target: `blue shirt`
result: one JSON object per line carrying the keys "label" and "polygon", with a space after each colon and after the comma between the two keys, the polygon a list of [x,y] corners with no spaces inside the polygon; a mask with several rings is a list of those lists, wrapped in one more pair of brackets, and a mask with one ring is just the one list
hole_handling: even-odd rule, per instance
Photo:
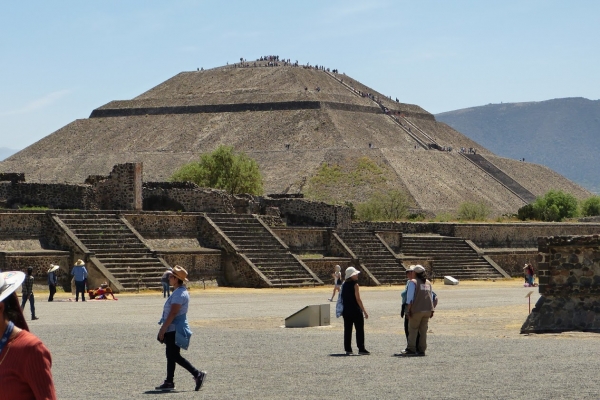
{"label": "blue shirt", "polygon": [[[187,314],[189,303],[190,296],[188,292],[184,286],[180,286],[172,292],[171,296],[167,299],[165,303],[163,308],[162,321],[166,321],[171,309],[171,304],[180,304],[181,308],[177,314],[176,317]],[[173,322],[167,328],[166,332],[176,331],[176,326]]]}
{"label": "blue shirt", "polygon": [[74,277],[75,281],[83,281],[87,278],[88,274],[87,270],[86,270],[85,266],[74,266],[71,273]]}

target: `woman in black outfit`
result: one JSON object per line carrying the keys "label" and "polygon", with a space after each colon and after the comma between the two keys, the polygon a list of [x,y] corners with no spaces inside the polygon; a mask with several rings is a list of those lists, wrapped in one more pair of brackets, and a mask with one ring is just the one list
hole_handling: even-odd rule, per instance
{"label": "woman in black outfit", "polygon": [[347,355],[353,355],[351,343],[353,324],[356,330],[356,340],[359,352],[358,355],[368,355],[371,353],[366,350],[364,343],[364,318],[368,319],[368,315],[362,303],[359,292],[358,275],[361,272],[352,267],[348,267],[345,272],[345,281],[342,287],[341,293],[343,305],[343,311],[342,315],[344,319],[344,347]]}

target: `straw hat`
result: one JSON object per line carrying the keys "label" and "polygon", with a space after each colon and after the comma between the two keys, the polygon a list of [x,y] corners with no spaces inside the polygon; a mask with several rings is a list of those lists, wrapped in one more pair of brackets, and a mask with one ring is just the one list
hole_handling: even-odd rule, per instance
{"label": "straw hat", "polygon": [[345,279],[349,279],[351,277],[360,273],[356,268],[352,267],[348,267],[345,271]]}
{"label": "straw hat", "polygon": [[54,272],[55,271],[59,269],[60,268],[59,265],[50,264],[50,270],[49,268],[48,273]]}
{"label": "straw hat", "polygon": [[0,301],[2,301],[11,294],[21,285],[25,278],[25,274],[20,271],[9,271],[0,273]]}
{"label": "straw hat", "polygon": [[78,259],[75,264],[75,266],[84,266],[85,264],[85,262],[83,260],[79,259]]}
{"label": "straw hat", "polygon": [[187,276],[188,274],[186,270],[182,267],[178,265],[174,266],[172,271],[171,272],[175,277],[182,281],[188,281]]}

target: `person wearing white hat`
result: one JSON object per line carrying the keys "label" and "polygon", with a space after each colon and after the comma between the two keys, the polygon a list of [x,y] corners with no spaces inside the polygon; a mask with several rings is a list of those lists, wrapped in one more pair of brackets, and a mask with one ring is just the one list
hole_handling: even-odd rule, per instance
{"label": "person wearing white hat", "polygon": [[356,339],[359,355],[369,355],[370,353],[365,347],[364,323],[364,319],[368,318],[368,314],[361,300],[359,290],[358,279],[359,271],[353,267],[348,267],[345,271],[345,281],[342,286],[340,296],[342,297],[343,309],[342,315],[344,319],[344,348],[347,355],[353,355],[351,343],[352,339],[352,330],[354,325],[356,331]]}
{"label": "person wearing white hat", "polygon": [[85,267],[85,263],[82,259],[78,259],[75,264],[72,270],[71,274],[74,278],[76,289],[76,303],[79,297],[79,293],[81,293],[82,301],[85,302],[85,284],[87,279],[88,273]]}
{"label": "person wearing white hat", "polygon": [[42,342],[34,335],[30,333],[15,291],[25,279],[25,273],[18,271],[0,272],[0,336],[0,387],[0,398],[13,400],[26,399],[36,399],[57,400],[51,370],[52,361],[50,352]]}
{"label": "person wearing white hat", "polygon": [[49,295],[48,302],[52,302],[55,294],[56,293],[57,279],[56,271],[59,269],[59,266],[57,265],[50,264],[50,268],[48,271],[48,277],[47,281],[49,288]]}
{"label": "person wearing white hat", "polygon": [[[427,348],[427,332],[429,319],[434,315],[434,302],[431,282],[427,280],[425,267],[418,265],[412,265],[409,270],[414,271],[414,278],[410,280],[407,289],[406,314],[409,320],[408,325],[409,330],[408,345],[406,350],[398,354],[401,356],[424,356]],[[419,343],[417,347],[417,336],[419,336]]]}

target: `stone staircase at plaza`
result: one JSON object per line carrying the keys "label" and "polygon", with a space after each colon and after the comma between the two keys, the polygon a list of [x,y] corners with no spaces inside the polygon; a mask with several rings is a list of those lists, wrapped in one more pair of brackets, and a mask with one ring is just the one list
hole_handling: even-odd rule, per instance
{"label": "stone staircase at plaza", "polygon": [[288,249],[273,233],[254,216],[250,214],[211,214],[206,215],[221,231],[254,265],[269,281],[272,286],[279,287],[307,286],[322,285],[322,281],[315,275],[298,259]]}
{"label": "stone staircase at plaza", "polygon": [[433,235],[416,235],[404,234],[402,240],[402,246],[401,251],[404,257],[422,259],[431,259],[433,262],[433,272],[434,278],[441,278],[448,275],[460,280],[496,279],[505,278],[502,274],[483,257],[481,256],[462,238]]}
{"label": "stone staircase at plaza", "polygon": [[527,204],[534,202],[536,198],[536,196],[526,189],[516,181],[493,164],[483,156],[481,154],[463,153],[459,153],[462,155],[503,185],[511,191]]}
{"label": "stone staircase at plaza", "polygon": [[373,231],[353,230],[338,231],[339,236],[355,255],[359,258],[359,262],[366,267],[377,280],[382,284],[404,284],[406,280],[405,270],[396,258],[394,253],[385,245],[379,239]]}
{"label": "stone staircase at plaza", "polygon": [[164,261],[154,255],[127,223],[114,212],[68,212],[54,214],[67,228],[96,258],[118,281],[127,292],[140,289],[161,289],[160,278],[168,266]]}

